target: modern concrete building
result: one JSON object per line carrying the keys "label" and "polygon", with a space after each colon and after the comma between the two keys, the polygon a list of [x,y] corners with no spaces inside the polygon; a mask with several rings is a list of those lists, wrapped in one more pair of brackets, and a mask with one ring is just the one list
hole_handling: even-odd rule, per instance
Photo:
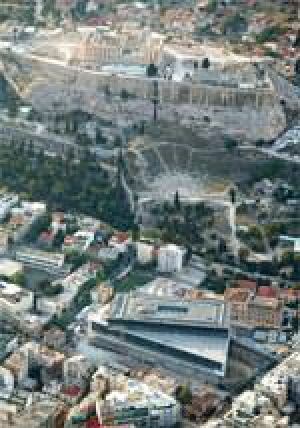
{"label": "modern concrete building", "polygon": [[202,300],[186,301],[174,298],[152,296],[148,294],[134,292],[127,295],[117,295],[111,305],[110,311],[103,309],[89,315],[88,326],[88,332],[90,343],[104,345],[109,342],[110,347],[118,349],[123,348],[133,355],[137,356],[157,362],[167,360],[169,364],[180,364],[181,368],[188,367],[193,370],[214,378],[223,377],[226,373],[230,335],[228,326],[229,316],[228,309],[224,301],[212,300]]}
{"label": "modern concrete building", "polygon": [[21,262],[32,267],[52,273],[59,272],[63,270],[64,264],[64,258],[65,258],[64,254],[47,252],[30,248],[25,247],[17,250],[16,255],[16,259]]}

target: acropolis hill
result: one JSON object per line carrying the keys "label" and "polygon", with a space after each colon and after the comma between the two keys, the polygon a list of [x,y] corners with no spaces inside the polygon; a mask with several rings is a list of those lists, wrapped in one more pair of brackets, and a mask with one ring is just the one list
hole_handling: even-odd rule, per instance
{"label": "acropolis hill", "polygon": [[[269,140],[276,138],[286,127],[284,107],[288,102],[293,109],[293,98],[290,93],[282,93],[282,84],[278,85],[277,76],[271,71],[270,60],[245,57],[235,54],[227,47],[211,43],[188,42],[173,40],[168,42],[162,35],[145,30],[125,29],[110,31],[101,29],[79,28],[68,32],[61,30],[47,31],[41,30],[28,42],[23,42],[1,52],[2,68],[6,77],[24,100],[32,103],[39,112],[49,115],[78,109],[95,114],[110,121],[123,120],[131,121],[148,120],[153,117],[153,101],[157,103],[157,115],[167,123],[175,123],[190,127],[197,133],[209,125],[211,133],[230,135],[239,140],[255,141],[260,139]],[[155,75],[146,74],[150,63],[155,65]]]}

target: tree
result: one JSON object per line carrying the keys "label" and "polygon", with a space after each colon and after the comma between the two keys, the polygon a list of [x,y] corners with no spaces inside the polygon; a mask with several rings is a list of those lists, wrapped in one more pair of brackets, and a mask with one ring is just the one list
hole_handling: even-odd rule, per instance
{"label": "tree", "polygon": [[209,0],[207,7],[207,12],[210,13],[215,13],[217,9],[218,5],[218,0]]}
{"label": "tree", "polygon": [[276,25],[274,25],[264,29],[263,31],[256,36],[256,39],[257,43],[262,44],[272,41],[276,41],[276,39],[286,30]]}
{"label": "tree", "polygon": [[50,280],[46,279],[42,279],[42,280],[38,282],[37,287],[37,289],[44,290],[46,288],[50,287],[51,285],[51,284]]}
{"label": "tree", "polygon": [[281,258],[281,262],[283,266],[288,266],[293,265],[294,261],[294,255],[293,251],[290,251],[288,250],[283,253]]}
{"label": "tree", "polygon": [[139,131],[141,135],[144,135],[145,131],[145,122],[144,120],[140,122]]}
{"label": "tree", "polygon": [[56,248],[60,248],[62,244],[64,241],[65,234],[62,229],[59,229],[56,234],[53,241],[53,247]]}
{"label": "tree", "polygon": [[265,144],[265,140],[261,138],[262,139],[258,139],[255,143],[256,147],[263,147]]}
{"label": "tree", "polygon": [[227,17],[226,17],[223,23],[223,32],[224,34],[233,33],[238,33],[243,32],[246,30],[247,26],[247,22],[245,18],[246,17],[244,17],[238,13],[235,14]]}
{"label": "tree", "polygon": [[[74,157],[48,157],[42,156],[34,150],[34,144],[27,145],[23,154],[20,154],[17,144],[0,145],[1,184],[11,191],[26,195],[29,200],[45,200],[50,210],[60,210],[74,212],[81,212],[87,215],[97,217],[110,224],[117,229],[127,230],[132,227],[133,219],[126,207],[126,215],[121,211],[115,188],[115,183],[94,156],[84,156],[83,152],[74,153]],[[48,229],[51,220],[48,215],[46,222],[42,219],[33,225],[26,238],[31,241],[35,241],[39,235],[41,231]]]}
{"label": "tree", "polygon": [[57,283],[58,284],[51,285],[48,287],[44,289],[44,291],[45,295],[50,296],[55,296],[63,292],[63,286],[61,284]]}
{"label": "tree", "polygon": [[295,73],[298,75],[300,75],[300,58],[298,58],[295,63]]}
{"label": "tree", "polygon": [[104,91],[106,98],[109,98],[111,95],[111,91],[109,85],[105,85],[104,90]]}
{"label": "tree", "polygon": [[121,91],[120,96],[122,99],[123,100],[128,100],[129,96],[129,94],[127,90],[123,88]]}
{"label": "tree", "polygon": [[239,250],[239,259],[242,261],[246,261],[250,254],[250,253],[249,249],[245,247],[241,247]]}
{"label": "tree", "polygon": [[262,235],[261,231],[259,227],[255,225],[251,225],[248,232],[249,236],[250,236],[256,239],[261,240],[263,238]]}
{"label": "tree", "polygon": [[174,198],[174,207],[176,211],[180,211],[181,205],[179,194],[178,189],[175,193]]}
{"label": "tree", "polygon": [[224,145],[225,147],[228,151],[232,151],[237,147],[237,143],[233,138],[229,137],[225,137],[224,141]]}
{"label": "tree", "polygon": [[97,127],[96,132],[96,144],[98,145],[105,144],[106,142],[106,140],[101,131],[102,130]]}
{"label": "tree", "polygon": [[87,256],[84,254],[78,253],[77,251],[73,251],[73,252],[68,253],[66,257],[66,262],[72,265],[72,271],[76,270],[77,269],[86,263],[87,259]]}
{"label": "tree", "polygon": [[176,397],[179,402],[183,405],[189,404],[192,400],[192,393],[190,387],[187,385],[181,385],[177,388],[176,393]]}
{"label": "tree", "polygon": [[209,57],[208,59],[207,57],[203,59],[202,64],[202,68],[204,69],[208,69],[210,66],[210,62]]}
{"label": "tree", "polygon": [[63,287],[60,283],[55,284],[51,284],[51,282],[47,279],[43,279],[36,285],[35,290],[38,295],[43,296],[54,296],[59,294],[63,291]]}
{"label": "tree", "polygon": [[236,192],[235,188],[231,187],[229,191],[230,202],[233,204],[237,203],[236,202]]}
{"label": "tree", "polygon": [[[42,216],[38,218],[34,224],[31,227],[27,234],[27,239],[32,242],[36,240],[42,231],[47,230],[50,224],[51,220],[50,214],[48,213],[47,213]],[[33,183],[34,187],[35,183]]]}
{"label": "tree", "polygon": [[26,284],[26,278],[23,272],[17,272],[11,277],[11,281],[15,284],[20,285],[18,286],[24,287]]}
{"label": "tree", "polygon": [[11,118],[15,118],[17,115],[18,111],[18,107],[15,99],[13,98],[12,98],[9,103],[8,110],[8,114]]}
{"label": "tree", "polygon": [[187,247],[186,258],[186,262],[189,263],[191,261],[193,253],[192,248],[189,244]]}
{"label": "tree", "polygon": [[86,147],[91,145],[91,143],[90,139],[87,134],[83,133],[77,133],[76,138],[76,144],[80,145],[78,146],[82,146]]}
{"label": "tree", "polygon": [[150,63],[147,67],[146,73],[148,77],[156,77],[158,73],[158,69],[157,67],[154,63]]}
{"label": "tree", "polygon": [[135,223],[133,226],[132,231],[132,241],[135,242],[139,241],[140,237],[140,230],[139,225]]}
{"label": "tree", "polygon": [[294,47],[297,48],[295,47],[300,47],[300,30],[298,30],[295,42],[294,43]]}

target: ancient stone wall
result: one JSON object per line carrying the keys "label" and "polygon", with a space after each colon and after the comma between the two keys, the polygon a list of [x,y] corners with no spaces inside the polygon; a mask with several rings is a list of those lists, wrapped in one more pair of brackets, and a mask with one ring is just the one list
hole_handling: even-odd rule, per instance
{"label": "ancient stone wall", "polygon": [[[257,110],[266,108],[270,108],[279,103],[275,92],[272,88],[250,89],[233,88],[229,87],[215,85],[198,84],[186,82],[183,83],[158,79],[158,98],[161,103],[182,104],[199,104],[203,106],[208,106],[235,108],[241,108],[245,107]],[[79,87],[94,87],[96,91],[104,91],[115,95],[120,94],[125,94],[131,97],[151,100],[155,96],[154,91],[154,80],[146,77],[129,77],[114,75],[87,70],[83,71],[75,68],[67,68],[57,63],[42,62],[38,60],[30,60],[32,69],[36,69],[47,80],[53,81],[53,78],[68,83],[68,81],[76,81]]]}

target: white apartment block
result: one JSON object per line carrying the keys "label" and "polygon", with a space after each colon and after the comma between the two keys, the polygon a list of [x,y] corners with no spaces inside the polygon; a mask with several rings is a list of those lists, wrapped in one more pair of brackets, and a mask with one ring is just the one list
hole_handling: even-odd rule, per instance
{"label": "white apartment block", "polygon": [[172,244],[165,245],[167,246],[160,247],[158,254],[158,270],[161,272],[171,273],[174,272],[178,272],[182,270],[184,256],[185,250],[177,246]]}
{"label": "white apartment block", "polygon": [[33,304],[33,293],[27,290],[23,289],[16,285],[8,282],[0,281],[0,311],[5,312],[14,316],[21,315],[32,308]]}
{"label": "white apartment block", "polygon": [[3,221],[8,214],[9,214],[11,210],[18,202],[18,196],[14,194],[5,194],[0,197],[0,221]]}
{"label": "white apartment block", "polygon": [[137,258],[139,263],[144,264],[151,263],[153,259],[153,246],[149,244],[141,242],[137,242],[136,244],[136,248]]}

